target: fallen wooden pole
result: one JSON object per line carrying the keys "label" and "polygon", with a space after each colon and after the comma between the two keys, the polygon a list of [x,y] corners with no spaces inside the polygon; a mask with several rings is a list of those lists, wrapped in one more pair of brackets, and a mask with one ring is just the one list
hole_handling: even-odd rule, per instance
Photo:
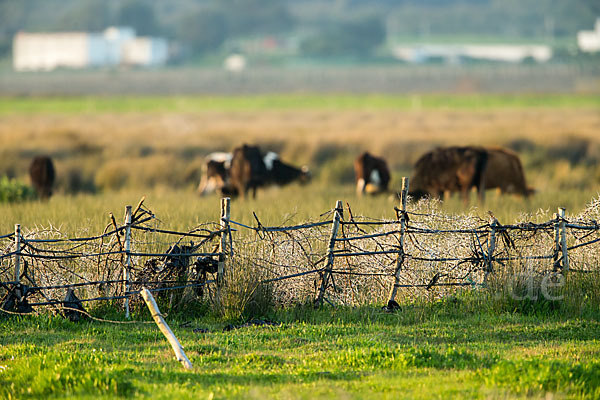
{"label": "fallen wooden pole", "polygon": [[193,367],[190,361],[185,354],[183,349],[179,342],[165,321],[160,312],[154,298],[148,289],[143,288],[141,292],[142,296],[148,307],[156,324],[167,339],[171,345],[178,361],[180,361],[186,369],[192,369]]}

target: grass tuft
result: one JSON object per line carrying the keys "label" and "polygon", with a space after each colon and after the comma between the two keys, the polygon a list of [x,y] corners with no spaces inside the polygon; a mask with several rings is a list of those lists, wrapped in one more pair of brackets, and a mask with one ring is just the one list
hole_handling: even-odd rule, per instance
{"label": "grass tuft", "polygon": [[600,394],[600,362],[596,361],[580,362],[571,362],[559,360],[550,360],[538,358],[521,360],[503,360],[499,362],[490,369],[481,373],[486,384],[510,388],[513,392],[531,395],[549,392],[564,392],[589,398],[597,398]]}

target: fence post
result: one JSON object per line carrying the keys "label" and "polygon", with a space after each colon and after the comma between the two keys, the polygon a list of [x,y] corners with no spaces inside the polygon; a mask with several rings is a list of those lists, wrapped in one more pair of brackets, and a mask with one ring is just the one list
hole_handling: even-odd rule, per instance
{"label": "fence post", "polygon": [[221,198],[220,224],[221,230],[219,248],[219,257],[217,275],[217,282],[218,286],[223,285],[223,280],[226,256],[227,242],[230,226],[230,197]]}
{"label": "fence post", "polygon": [[332,272],[334,261],[334,256],[335,244],[340,222],[343,218],[343,208],[342,201],[338,200],[335,207],[332,225],[332,229],[329,243],[327,257],[322,279],[318,294],[314,305],[318,307],[323,304],[324,295],[328,281]]}
{"label": "fence post", "polygon": [[496,229],[498,222],[495,217],[491,216],[490,219],[490,233],[488,239],[488,249],[486,259],[486,269],[483,283],[485,284],[487,283],[488,275],[493,272],[493,254],[495,250],[496,242]]}
{"label": "fence post", "polygon": [[562,257],[562,268],[563,276],[567,274],[569,270],[569,263],[567,246],[566,231],[566,220],[565,218],[566,214],[566,210],[564,207],[558,208],[560,220],[559,225],[561,233],[561,237],[560,239],[561,243]]}
{"label": "fence post", "polygon": [[14,279],[16,287],[19,288],[14,292],[19,298],[20,301],[21,295],[21,291],[19,287],[20,283],[20,267],[21,235],[21,231],[20,224],[15,224],[15,260],[14,258],[15,266],[14,270],[15,275]]}
{"label": "fence post", "polygon": [[[126,259],[123,272],[124,280],[124,295],[127,296],[130,288],[130,283],[129,285],[130,278],[131,256],[130,252],[131,248],[131,235],[132,213],[132,206],[128,205],[130,206],[126,206],[126,217],[125,248]],[[125,315],[126,319],[130,319],[129,298],[130,297],[126,297],[124,303],[125,311]]]}
{"label": "fence post", "polygon": [[560,239],[560,219],[558,213],[553,213],[554,224],[555,242],[554,246],[553,259],[553,271],[556,272],[560,269],[561,260],[560,259],[561,244]]}
{"label": "fence post", "polygon": [[404,236],[407,222],[406,213],[406,206],[409,187],[409,180],[406,176],[402,178],[401,205],[399,218],[400,222],[399,243],[399,252],[396,263],[394,282],[389,298],[387,307],[390,309],[398,308],[398,304],[395,300],[400,283],[400,273],[402,269],[405,257],[404,244]]}

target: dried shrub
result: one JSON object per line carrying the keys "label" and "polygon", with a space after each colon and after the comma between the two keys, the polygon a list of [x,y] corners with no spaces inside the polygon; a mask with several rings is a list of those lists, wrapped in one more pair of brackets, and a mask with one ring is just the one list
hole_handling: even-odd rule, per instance
{"label": "dried shrub", "polygon": [[214,312],[223,319],[231,321],[238,321],[244,318],[257,317],[263,316],[269,313],[274,307],[274,299],[271,284],[263,282],[266,276],[265,271],[251,261],[247,256],[253,252],[243,255],[237,255],[230,259],[227,264],[224,272],[223,283],[220,287],[213,290],[210,295],[210,299]]}

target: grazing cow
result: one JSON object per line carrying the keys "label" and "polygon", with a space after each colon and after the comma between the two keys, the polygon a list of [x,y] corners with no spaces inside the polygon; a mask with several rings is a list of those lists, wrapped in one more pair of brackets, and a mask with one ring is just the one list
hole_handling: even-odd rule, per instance
{"label": "grazing cow", "polygon": [[386,162],[383,158],[373,156],[367,152],[363,152],[354,162],[354,166],[356,185],[356,190],[358,195],[362,195],[364,193],[374,194],[387,191],[390,178],[390,172]]}
{"label": "grazing cow", "polygon": [[[224,195],[237,196],[239,187],[233,184],[230,178],[230,170],[233,157],[233,153],[213,153],[207,156],[203,168],[203,174],[198,190],[201,196],[202,195],[217,191]],[[303,184],[309,182],[311,178],[310,172],[307,166],[297,168],[281,161],[278,154],[274,152],[267,152],[262,158],[266,172],[262,181],[258,186],[262,186],[270,184],[281,186],[297,181]]]}
{"label": "grazing cow", "polygon": [[205,157],[202,167],[202,177],[198,189],[198,193],[202,196],[217,191],[222,192],[224,187],[228,186],[229,174],[229,170],[231,163],[232,153],[220,152],[214,152]]}
{"label": "grazing cow", "polygon": [[55,170],[53,162],[49,156],[36,156],[32,161],[29,168],[29,171],[31,182],[40,198],[46,201],[52,194],[52,190],[55,179]]}
{"label": "grazing cow", "polygon": [[425,154],[416,162],[413,176],[410,182],[410,195],[417,199],[428,195],[432,197],[442,197],[445,191],[460,192],[463,202],[467,202],[470,189],[476,186],[481,199],[483,195],[483,174],[487,161],[488,155],[486,149],[479,147],[455,147],[438,148]]}
{"label": "grazing cow", "polygon": [[256,196],[256,189],[260,186],[264,185],[267,181],[267,169],[263,160],[259,147],[245,144],[234,149],[229,172],[230,184],[235,191],[242,197],[246,197],[248,190],[252,189],[254,199]]}
{"label": "grazing cow", "polygon": [[501,148],[487,148],[488,159],[483,174],[483,184],[485,189],[498,188],[501,193],[513,193],[527,197],[535,192],[533,189],[527,186],[522,165],[520,160],[517,154],[509,150]]}
{"label": "grazing cow", "polygon": [[300,168],[297,168],[280,160],[278,154],[273,152],[268,152],[263,158],[267,172],[267,178],[266,183],[281,186],[297,181],[304,185],[311,180],[311,175],[307,165]]}

